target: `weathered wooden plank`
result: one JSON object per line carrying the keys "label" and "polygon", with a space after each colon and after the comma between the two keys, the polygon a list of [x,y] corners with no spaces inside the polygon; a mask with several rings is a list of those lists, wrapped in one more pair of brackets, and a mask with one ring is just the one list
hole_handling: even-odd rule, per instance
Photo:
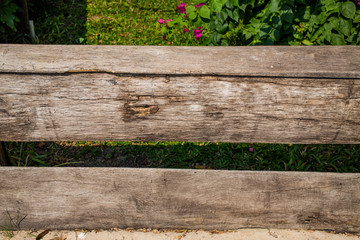
{"label": "weathered wooden plank", "polygon": [[81,228],[92,229],[117,227],[150,228],[219,229],[254,228],[326,229],[335,231],[360,232],[360,174],[313,173],[295,172],[266,172],[148,169],[98,168],[21,168],[1,167],[0,172],[0,225],[4,226],[9,216],[13,219],[22,219],[21,223],[15,222],[22,229],[72,229]]}
{"label": "weathered wooden plank", "polygon": [[315,47],[295,46],[265,46],[243,47],[183,47],[143,46],[97,46],[31,45],[8,45],[2,44],[0,48],[0,72],[9,72],[32,73],[36,72],[47,73],[82,72],[136,73],[141,74],[194,74],[250,76],[312,77],[339,78],[360,78],[360,46],[319,46]]}
{"label": "weathered wooden plank", "polygon": [[125,140],[164,141],[168,140],[183,141],[304,143],[360,143],[360,79],[273,78],[259,77],[191,76],[152,76],[122,75],[103,73],[75,73],[71,74],[42,75],[36,74],[0,74],[0,141],[78,140]]}

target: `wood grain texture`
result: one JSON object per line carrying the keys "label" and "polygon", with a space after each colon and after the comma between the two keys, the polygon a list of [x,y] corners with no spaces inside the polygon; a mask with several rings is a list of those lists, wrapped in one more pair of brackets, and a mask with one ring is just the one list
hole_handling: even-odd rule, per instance
{"label": "wood grain texture", "polygon": [[152,76],[122,75],[103,73],[75,73],[62,75],[0,74],[0,140],[5,141],[110,140],[179,141],[244,142],[309,143],[360,143],[360,79],[271,78],[262,77],[176,76]]}
{"label": "wood grain texture", "polygon": [[8,214],[13,219],[24,219],[19,223],[15,223],[22,229],[74,229],[78,228],[93,229],[119,227],[117,228],[148,228],[205,229],[266,228],[315,229],[352,232],[360,232],[360,174],[351,174],[288,172],[263,172],[195,170],[142,169],[106,168],[21,168],[1,167],[0,172],[0,225],[6,225]]}
{"label": "wood grain texture", "polygon": [[10,45],[2,44],[0,48],[0,72],[39,73],[93,72],[152,74],[196,74],[219,75],[297,77],[352,78],[360,78],[360,46],[354,46],[271,46],[235,47],[196,47],[132,46],[100,46],[41,45]]}
{"label": "wood grain texture", "polygon": [[237,47],[188,47],[88,46],[0,45],[0,141],[91,140],[130,140],[240,142],[315,143],[360,143],[360,46],[291,47],[287,46]]}

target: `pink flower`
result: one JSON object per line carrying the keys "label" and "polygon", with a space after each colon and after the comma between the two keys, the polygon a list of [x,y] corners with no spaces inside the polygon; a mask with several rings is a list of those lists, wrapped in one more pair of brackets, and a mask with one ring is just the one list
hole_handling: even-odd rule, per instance
{"label": "pink flower", "polygon": [[249,149],[249,152],[253,152],[254,150],[251,146]]}
{"label": "pink flower", "polygon": [[194,29],[193,33],[195,36],[196,40],[200,40],[201,35],[203,30],[201,30],[201,27],[196,27],[198,28]]}
{"label": "pink flower", "polygon": [[207,4],[203,3],[198,3],[200,4],[195,5],[196,10],[197,8]]}
{"label": "pink flower", "polygon": [[183,26],[183,33],[189,32],[189,30],[185,27],[187,26]]}
{"label": "pink flower", "polygon": [[165,40],[166,40],[166,35],[162,35],[162,39]]}
{"label": "pink flower", "polygon": [[186,14],[186,7],[185,9],[186,4],[184,3],[179,3],[181,4],[177,6],[178,11],[179,13],[183,13]]}
{"label": "pink flower", "polygon": [[158,22],[158,23],[163,24],[164,22],[164,20],[163,19],[159,19]]}
{"label": "pink flower", "polygon": [[357,6],[358,5],[360,5],[360,0],[358,0]]}
{"label": "pink flower", "polygon": [[167,18],[166,23],[173,21],[174,20],[168,19]]}

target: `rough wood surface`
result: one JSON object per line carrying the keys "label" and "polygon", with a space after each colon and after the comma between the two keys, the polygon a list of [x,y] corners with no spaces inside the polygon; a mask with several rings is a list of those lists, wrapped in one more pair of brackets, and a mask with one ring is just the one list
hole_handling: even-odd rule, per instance
{"label": "rough wood surface", "polygon": [[193,141],[305,143],[360,143],[360,46],[290,47],[191,47],[83,46],[0,45],[0,141],[80,140],[152,140],[163,141],[170,140]]}
{"label": "rough wood surface", "polygon": [[313,173],[295,172],[263,172],[150,169],[97,168],[21,168],[1,167],[0,172],[0,226],[6,226],[9,217],[22,229],[74,229],[79,228],[92,229],[117,227],[148,228],[207,229],[260,228],[323,229],[337,231],[360,232],[360,174]]}
{"label": "rough wood surface", "polygon": [[10,45],[2,44],[0,48],[0,72],[41,73],[90,72],[126,73],[149,74],[192,74],[258,76],[306,77],[343,78],[360,78],[360,46],[354,46],[268,46],[238,47],[196,47],[132,46],[98,46],[43,45]]}
{"label": "rough wood surface", "polygon": [[105,73],[84,73],[51,76],[45,75],[34,75],[0,74],[0,141],[77,140],[125,140],[164,141],[168,140],[183,141],[244,142],[313,143],[360,143],[360,79],[267,78],[255,77],[177,77],[121,76]]}

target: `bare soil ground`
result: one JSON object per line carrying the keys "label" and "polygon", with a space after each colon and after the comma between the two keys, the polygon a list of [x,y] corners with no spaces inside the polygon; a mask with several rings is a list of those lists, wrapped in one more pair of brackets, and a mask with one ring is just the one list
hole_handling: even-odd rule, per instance
{"label": "bare soil ground", "polygon": [[[329,232],[308,230],[261,229],[244,229],[228,231],[211,231],[213,232],[198,230],[200,231],[176,230],[152,230],[148,229],[140,230],[121,230],[116,229],[109,231],[101,231],[103,230],[92,231],[77,230],[71,231],[38,231],[34,232],[28,231],[22,231],[12,232],[12,240],[83,240],[151,240],[252,240],[250,239],[259,240],[318,240],[322,239],[331,240],[360,240],[360,236],[351,234],[338,234]],[[0,239],[10,239],[8,233],[2,232],[0,235]]]}

